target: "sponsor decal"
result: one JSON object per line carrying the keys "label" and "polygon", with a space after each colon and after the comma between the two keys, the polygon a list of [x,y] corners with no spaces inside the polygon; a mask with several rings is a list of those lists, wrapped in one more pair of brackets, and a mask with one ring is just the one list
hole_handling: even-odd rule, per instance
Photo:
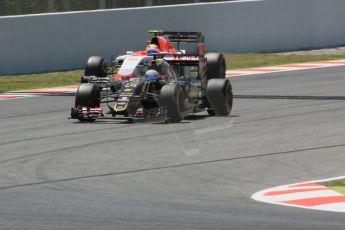
{"label": "sponsor decal", "polygon": [[167,55],[169,56],[166,56],[163,58],[167,61],[199,61],[199,57],[197,56],[179,56]]}

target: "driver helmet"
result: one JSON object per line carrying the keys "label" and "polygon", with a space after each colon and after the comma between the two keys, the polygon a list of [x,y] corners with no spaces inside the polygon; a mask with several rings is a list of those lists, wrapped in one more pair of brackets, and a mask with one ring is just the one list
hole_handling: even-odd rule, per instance
{"label": "driver helmet", "polygon": [[147,71],[146,71],[145,75],[145,79],[150,81],[154,81],[158,80],[159,76],[159,73],[155,70],[151,69]]}
{"label": "driver helmet", "polygon": [[147,53],[151,55],[157,54],[159,53],[159,49],[157,45],[153,44],[149,44],[146,49]]}

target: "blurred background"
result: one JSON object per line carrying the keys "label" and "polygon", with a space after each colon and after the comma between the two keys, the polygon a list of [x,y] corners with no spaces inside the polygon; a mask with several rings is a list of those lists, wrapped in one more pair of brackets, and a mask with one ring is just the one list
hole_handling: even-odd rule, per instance
{"label": "blurred background", "polygon": [[[92,10],[103,9],[124,8],[131,7],[154,6],[164,5],[181,4],[197,3],[206,2],[220,2],[225,0],[0,0],[0,16],[18,15],[33,14],[45,13],[58,12],[75,11]],[[226,0],[229,1],[235,1],[233,0]]]}

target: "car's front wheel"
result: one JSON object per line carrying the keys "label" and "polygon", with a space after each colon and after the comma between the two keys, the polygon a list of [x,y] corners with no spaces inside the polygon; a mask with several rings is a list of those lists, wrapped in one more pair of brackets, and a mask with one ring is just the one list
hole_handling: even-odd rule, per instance
{"label": "car's front wheel", "polygon": [[87,76],[106,77],[107,75],[107,64],[104,58],[97,56],[91,56],[88,60],[86,65],[84,75]]}
{"label": "car's front wheel", "polygon": [[76,94],[75,105],[77,107],[99,107],[100,105],[100,91],[97,86],[96,84],[90,83],[83,83],[85,84],[81,84],[78,89]]}
{"label": "car's front wheel", "polygon": [[160,92],[160,94],[158,102],[160,107],[166,107],[167,111],[167,116],[170,122],[174,122],[175,123],[179,122],[183,119],[184,99],[182,88],[175,84],[169,84],[163,86]]}

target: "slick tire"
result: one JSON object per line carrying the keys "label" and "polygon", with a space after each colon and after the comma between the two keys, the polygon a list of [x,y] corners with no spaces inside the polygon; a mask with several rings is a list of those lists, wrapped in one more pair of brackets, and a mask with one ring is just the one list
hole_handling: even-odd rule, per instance
{"label": "slick tire", "polygon": [[169,85],[164,85],[161,90],[158,102],[160,107],[166,107],[167,109],[167,116],[170,122],[174,123],[178,123],[179,122],[183,119],[184,99],[183,92],[181,88],[178,85],[174,84],[167,84]]}
{"label": "slick tire", "polygon": [[87,76],[106,77],[107,75],[107,64],[104,58],[97,56],[91,56],[88,60],[86,65],[84,75]]}
{"label": "slick tire", "polygon": [[221,78],[219,79],[224,79],[226,74],[226,63],[223,54],[219,53],[206,53],[205,56],[207,60],[207,70],[206,72],[207,80]]}
{"label": "slick tire", "polygon": [[210,79],[208,82],[206,90],[206,96],[207,100],[211,106],[212,107],[208,109],[208,113],[211,115],[220,116],[228,116],[230,113],[232,108],[233,102],[233,96],[232,87],[229,80],[227,79]]}
{"label": "slick tire", "polygon": [[100,107],[100,91],[96,84],[90,83],[83,83],[85,84],[81,84],[78,89],[76,94],[75,105],[77,107]]}

